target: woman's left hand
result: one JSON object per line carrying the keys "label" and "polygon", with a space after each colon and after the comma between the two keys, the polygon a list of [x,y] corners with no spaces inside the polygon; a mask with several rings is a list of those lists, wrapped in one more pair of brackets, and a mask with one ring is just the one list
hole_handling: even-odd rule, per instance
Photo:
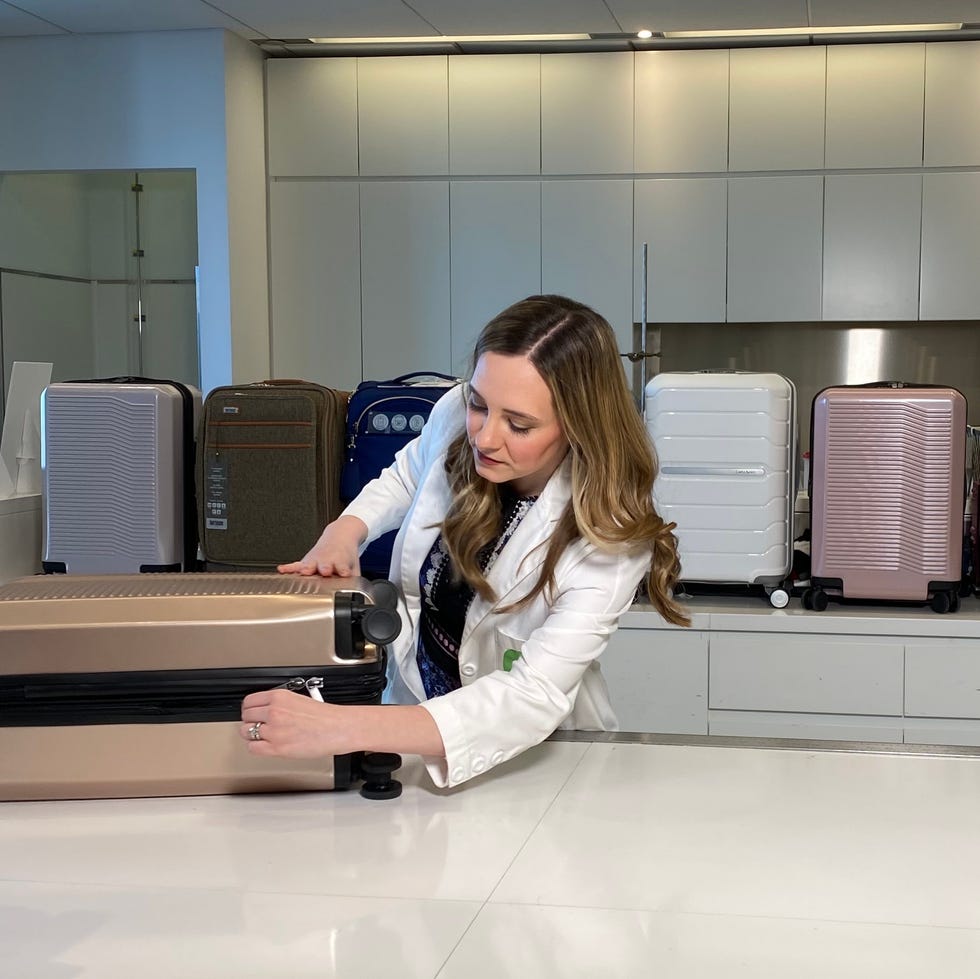
{"label": "woman's left hand", "polygon": [[[358,750],[350,742],[348,725],[344,723],[344,707],[316,701],[305,695],[281,689],[274,689],[248,695],[243,702],[240,735],[246,742],[250,753],[259,756],[303,759],[324,757]],[[257,725],[258,739],[252,734]]]}

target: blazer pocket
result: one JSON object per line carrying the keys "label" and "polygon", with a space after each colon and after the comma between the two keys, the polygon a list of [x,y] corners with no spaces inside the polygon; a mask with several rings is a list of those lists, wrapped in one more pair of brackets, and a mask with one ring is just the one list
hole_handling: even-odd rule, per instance
{"label": "blazer pocket", "polygon": [[521,658],[526,640],[514,636],[499,629],[495,629],[495,652],[498,668],[510,673],[515,662]]}

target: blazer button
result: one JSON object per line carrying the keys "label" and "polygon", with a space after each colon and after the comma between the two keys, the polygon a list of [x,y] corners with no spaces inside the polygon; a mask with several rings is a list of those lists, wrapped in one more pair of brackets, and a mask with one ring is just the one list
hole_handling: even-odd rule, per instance
{"label": "blazer button", "polygon": [[457,768],[452,771],[451,776],[451,780],[454,782],[459,782],[465,779],[466,774],[462,768]]}
{"label": "blazer button", "polygon": [[478,774],[486,769],[486,759],[481,756],[479,756],[473,760],[471,767],[473,772]]}
{"label": "blazer button", "polygon": [[460,669],[461,675],[468,677],[475,675],[476,671],[476,666],[473,664],[464,664]]}
{"label": "blazer button", "polygon": [[499,764],[503,761],[504,757],[504,753],[501,751],[497,751],[492,755],[490,760],[491,764],[495,765]]}

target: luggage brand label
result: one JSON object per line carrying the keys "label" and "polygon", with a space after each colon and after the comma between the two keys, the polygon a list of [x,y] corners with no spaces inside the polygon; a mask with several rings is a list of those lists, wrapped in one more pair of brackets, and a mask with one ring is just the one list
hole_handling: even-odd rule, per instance
{"label": "luggage brand label", "polygon": [[209,459],[206,471],[206,497],[204,502],[205,510],[205,527],[209,530],[228,530],[228,470],[226,461],[222,458]]}

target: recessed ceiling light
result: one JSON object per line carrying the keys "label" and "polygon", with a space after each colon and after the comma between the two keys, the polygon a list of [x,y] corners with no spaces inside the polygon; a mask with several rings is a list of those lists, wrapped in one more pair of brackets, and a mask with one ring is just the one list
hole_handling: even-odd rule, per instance
{"label": "recessed ceiling light", "polygon": [[641,39],[648,39],[652,37],[653,33],[651,30],[643,29],[638,31],[636,36]]}

